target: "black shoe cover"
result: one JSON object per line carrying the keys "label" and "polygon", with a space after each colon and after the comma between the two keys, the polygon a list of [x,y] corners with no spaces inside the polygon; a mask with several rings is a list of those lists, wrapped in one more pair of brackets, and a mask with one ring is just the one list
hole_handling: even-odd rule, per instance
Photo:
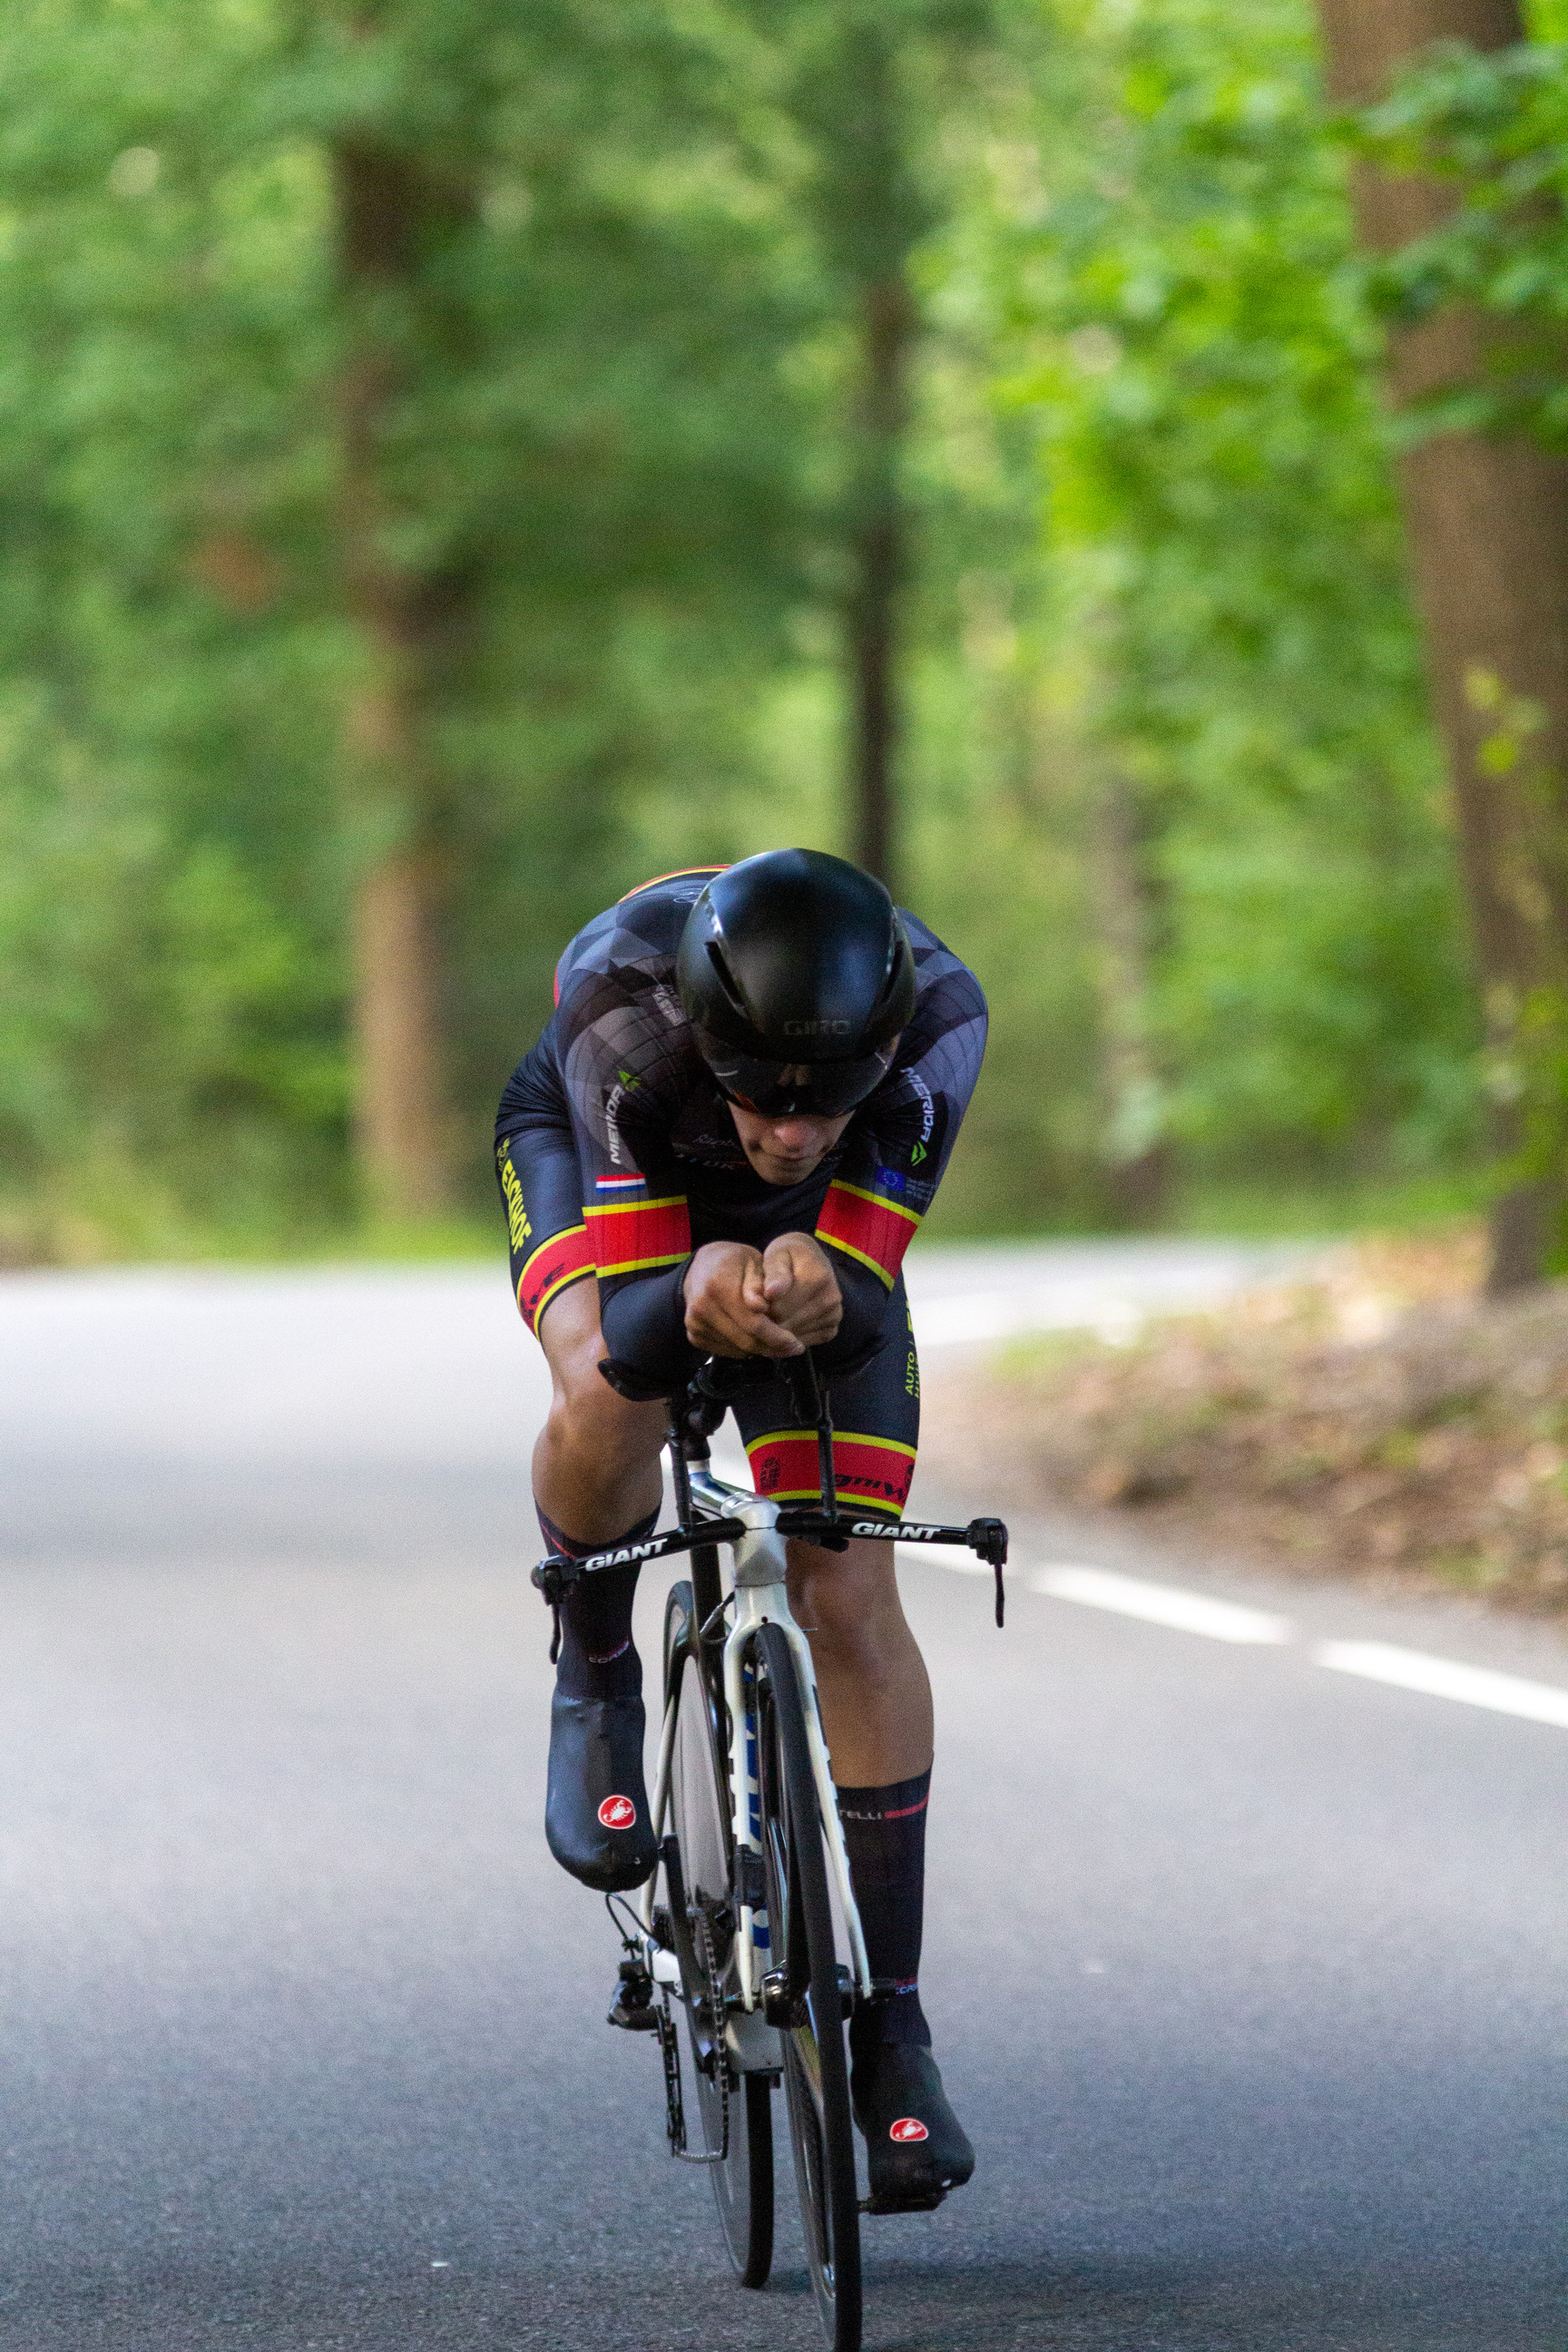
{"label": "black shoe cover", "polygon": [[545,1827],[550,1851],[565,1869],[588,1886],[604,1893],[631,1890],[648,1878],[657,1859],[642,1765],[646,1714],[642,1697],[626,1696],[601,1700],[573,1698],[557,1690],[552,1699]]}
{"label": "black shoe cover", "polygon": [[852,2072],[852,2100],[857,2123],[867,2139],[870,2193],[865,2210],[873,2214],[932,2210],[941,2203],[948,2189],[968,2181],[974,2168],[974,2154],[947,2100],[939,2071],[929,2048],[914,2044],[879,2045],[857,2060]]}

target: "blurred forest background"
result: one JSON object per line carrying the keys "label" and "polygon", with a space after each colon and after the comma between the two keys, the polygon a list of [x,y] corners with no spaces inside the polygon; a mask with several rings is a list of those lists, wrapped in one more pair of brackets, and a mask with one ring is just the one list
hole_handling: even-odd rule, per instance
{"label": "blurred forest background", "polygon": [[[1300,0],[8,0],[0,40],[0,1258],[330,1246],[352,1235],[456,1237],[493,1216],[488,1131],[501,1082],[548,1013],[552,961],[576,925],[650,873],[798,841],[862,856],[978,968],[994,1008],[989,1068],[934,1223],[949,1235],[1151,1223],[1327,1224],[1356,1205],[1479,1202],[1506,1143],[1514,1174],[1554,1171],[1567,1031],[1550,985],[1473,940],[1444,750],[1474,719],[1476,774],[1550,798],[1551,683],[1455,658],[1435,716],[1405,539],[1425,447],[1509,444],[1556,481],[1568,408],[1556,348],[1567,299],[1568,26],[1473,1],[1481,50],[1415,58],[1392,95],[1324,74],[1337,6]],[[1384,392],[1385,353],[1449,315],[1502,320],[1488,366]],[[1373,172],[1447,173],[1441,202],[1379,234],[1363,201]]]}

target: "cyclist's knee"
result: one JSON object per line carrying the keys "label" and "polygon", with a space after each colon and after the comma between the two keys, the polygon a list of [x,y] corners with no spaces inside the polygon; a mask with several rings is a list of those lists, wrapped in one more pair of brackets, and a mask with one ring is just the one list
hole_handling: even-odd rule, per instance
{"label": "cyclist's knee", "polygon": [[630,1465],[633,1461],[658,1456],[665,1433],[665,1414],[662,1405],[630,1402],[610,1388],[598,1371],[601,1351],[586,1352],[568,1368],[564,1378],[558,1378],[545,1428],[551,1445],[565,1453]]}
{"label": "cyclist's knee", "polygon": [[569,1454],[586,1453],[615,1461],[657,1454],[663,1440],[666,1415],[663,1405],[631,1402],[610,1387],[598,1369],[605,1353],[594,1286],[582,1282],[554,1302],[541,1323],[540,1334],[552,1374],[552,1396],[545,1433],[551,1447]]}
{"label": "cyclist's knee", "polygon": [[797,1542],[791,1545],[791,1580],[796,1610],[803,1624],[813,1629],[815,1639],[865,1662],[868,1671],[889,1644],[906,1643],[910,1637],[899,1597],[891,1546],[869,1540],[851,1541],[843,1554],[836,1554]]}

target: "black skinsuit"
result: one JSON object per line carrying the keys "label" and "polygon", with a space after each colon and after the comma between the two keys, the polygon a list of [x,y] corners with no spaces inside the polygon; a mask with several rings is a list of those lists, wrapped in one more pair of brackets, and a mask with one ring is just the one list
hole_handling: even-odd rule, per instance
{"label": "black skinsuit", "polygon": [[[920,1374],[900,1268],[903,1252],[934,1195],[979,1072],[985,1037],[985,1002],[974,975],[917,919],[904,916],[916,964],[917,1003],[887,1076],[855,1113],[837,1147],[803,1184],[775,1188],[752,1171],[674,992],[675,952],[689,910],[716,867],[650,882],[589,923],[568,946],[556,971],[557,1011],[502,1094],[496,1132],[497,1170],[508,1213],[514,1293],[531,1329],[563,1288],[596,1274],[609,1378],[635,1398],[669,1394],[699,1361],[685,1334],[681,1285],[692,1251],[717,1238],[763,1244],[785,1231],[811,1232],[831,1255],[845,1304],[839,1334],[816,1355],[832,1385],[837,1480],[844,1505],[900,1513],[915,1464]],[[817,1494],[815,1439],[799,1426],[780,1379],[763,1372],[734,1405],[759,1490],[782,1499]]]}

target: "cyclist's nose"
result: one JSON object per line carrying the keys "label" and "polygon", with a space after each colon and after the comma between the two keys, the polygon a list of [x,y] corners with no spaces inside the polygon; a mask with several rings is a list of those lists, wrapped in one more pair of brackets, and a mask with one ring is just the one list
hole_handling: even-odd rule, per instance
{"label": "cyclist's nose", "polygon": [[819,1123],[805,1118],[774,1122],[770,1131],[776,1149],[787,1156],[795,1156],[816,1149],[819,1139]]}

